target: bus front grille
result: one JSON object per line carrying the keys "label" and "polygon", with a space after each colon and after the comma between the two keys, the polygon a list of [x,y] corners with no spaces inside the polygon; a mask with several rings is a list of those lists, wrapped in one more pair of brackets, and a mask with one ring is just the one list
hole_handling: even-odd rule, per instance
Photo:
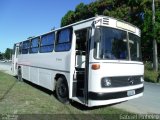
{"label": "bus front grille", "polygon": [[[122,87],[136,85],[140,84],[143,82],[141,80],[142,76],[120,76],[118,77],[109,77],[105,79],[105,78],[102,79],[101,84],[102,87]],[[110,86],[106,86],[105,83],[106,79],[109,79],[111,83]]]}

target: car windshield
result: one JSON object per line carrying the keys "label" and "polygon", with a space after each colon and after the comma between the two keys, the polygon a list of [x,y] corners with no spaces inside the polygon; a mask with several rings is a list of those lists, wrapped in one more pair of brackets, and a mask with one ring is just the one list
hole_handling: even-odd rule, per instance
{"label": "car windshield", "polygon": [[[137,61],[138,60],[140,60],[140,55],[141,57],[140,50],[140,38],[134,34],[128,33],[129,39],[129,41],[128,42],[127,36],[127,32],[125,31],[120,30],[112,28],[106,27],[101,27],[100,29],[101,35],[100,40],[99,42],[95,42],[95,52],[94,52],[97,59],[102,59],[119,60],[129,60],[129,59]],[[127,47],[127,45],[129,42],[129,47]],[[130,55],[129,54],[130,51]],[[130,58],[128,57],[130,56]]]}

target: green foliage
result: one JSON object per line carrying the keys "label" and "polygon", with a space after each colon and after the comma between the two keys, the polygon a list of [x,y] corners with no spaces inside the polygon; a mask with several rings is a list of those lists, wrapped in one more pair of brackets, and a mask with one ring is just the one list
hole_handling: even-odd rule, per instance
{"label": "green foliage", "polygon": [[152,70],[148,70],[146,69],[144,74],[145,78],[144,76],[145,81],[155,83],[157,82],[158,72]]}
{"label": "green foliage", "polygon": [[85,19],[87,12],[87,7],[88,6],[84,5],[84,3],[80,3],[79,6],[78,4],[75,10],[75,17],[77,20],[81,20]]}
{"label": "green foliage", "polygon": [[72,23],[76,21],[73,19],[75,19],[74,15],[75,17],[74,12],[75,11],[68,11],[64,17],[62,17],[61,24],[61,26],[64,26]]}
{"label": "green foliage", "polygon": [[5,59],[11,59],[12,49],[8,48],[5,50],[5,51],[4,55]]}
{"label": "green foliage", "polygon": [[156,18],[155,22],[156,20],[155,24],[155,28],[154,32],[155,30],[154,36],[155,36],[157,41],[160,43],[160,9],[156,11],[156,16],[155,14]]}
{"label": "green foliage", "polygon": [[0,52],[0,60],[3,59],[4,55],[3,57],[3,53]]}
{"label": "green foliage", "polygon": [[152,65],[153,66],[150,62],[146,62],[148,63],[145,63],[145,67],[144,78],[145,81],[155,83],[157,82],[158,72],[151,70],[153,69]]}
{"label": "green foliage", "polygon": [[103,15],[107,16],[111,16],[116,18],[121,19],[127,20],[128,18],[128,14],[129,8],[124,5],[123,4],[124,8],[120,8],[120,7],[115,8],[115,10],[114,11],[110,11],[106,9],[104,10]]}

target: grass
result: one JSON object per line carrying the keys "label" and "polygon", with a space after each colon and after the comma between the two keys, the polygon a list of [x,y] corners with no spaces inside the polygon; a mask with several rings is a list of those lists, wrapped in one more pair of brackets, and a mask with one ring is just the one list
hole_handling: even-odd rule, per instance
{"label": "grass", "polygon": [[152,64],[148,62],[149,63],[145,63],[145,68],[144,77],[145,81],[155,83],[157,82],[157,79],[158,75],[160,72],[157,72],[153,71]]}
{"label": "grass", "polygon": [[[113,108],[109,106],[92,108],[88,108],[75,102],[71,104],[67,105],[65,105],[61,103],[52,95],[50,91],[48,91],[44,92],[44,90],[40,88],[41,89],[37,89],[37,86],[24,82],[18,82],[17,79],[11,76],[0,71],[0,114],[20,114],[22,118],[24,117],[29,119],[29,117],[41,119],[47,119],[45,118],[48,114],[48,117],[53,118],[57,117],[55,118],[76,119],[87,119],[88,116],[88,119],[105,119],[109,117],[112,119],[117,119],[118,116],[118,119],[120,114],[129,114],[131,113],[122,110]],[[29,115],[27,117],[27,114],[31,114]],[[38,114],[42,114],[43,115],[38,115]]]}

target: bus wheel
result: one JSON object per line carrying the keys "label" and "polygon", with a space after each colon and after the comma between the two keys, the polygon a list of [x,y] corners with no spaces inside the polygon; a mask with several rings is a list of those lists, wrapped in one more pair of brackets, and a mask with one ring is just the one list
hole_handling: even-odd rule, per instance
{"label": "bus wheel", "polygon": [[22,76],[21,68],[18,68],[18,79],[19,81],[23,81]]}
{"label": "bus wheel", "polygon": [[69,97],[68,86],[65,78],[64,77],[60,77],[59,79],[58,77],[58,80],[56,84],[56,94],[59,101],[65,104],[68,104],[69,102]]}

